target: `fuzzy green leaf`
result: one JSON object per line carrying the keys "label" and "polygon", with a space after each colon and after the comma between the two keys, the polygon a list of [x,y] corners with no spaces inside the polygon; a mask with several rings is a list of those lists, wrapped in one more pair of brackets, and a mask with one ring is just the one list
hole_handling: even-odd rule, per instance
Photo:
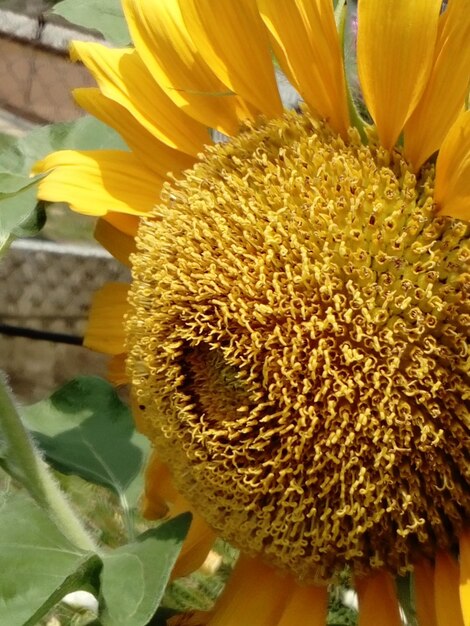
{"label": "fuzzy green leaf", "polygon": [[[23,137],[17,138],[6,135],[0,134],[0,175],[6,174],[23,177],[23,182],[28,185],[31,183],[30,172],[32,165],[47,154],[60,149],[85,149],[89,150],[104,148],[126,149],[125,144],[116,132],[90,116],[85,116],[71,122],[52,124],[33,130]],[[16,188],[20,189],[23,185],[17,181]],[[0,193],[6,192],[0,184]]]}
{"label": "fuzzy green leaf", "polygon": [[125,20],[120,1],[118,0],[64,0],[54,6],[53,12],[63,17],[70,22],[86,28],[99,31],[108,41],[119,46],[129,44],[130,40],[129,32]]}
{"label": "fuzzy green leaf", "polygon": [[101,560],[96,554],[80,550],[65,538],[45,513],[29,498],[23,495],[17,495],[8,498],[0,507],[0,624],[11,626],[33,626],[66,594],[89,585],[90,580],[95,579],[101,566]]}
{"label": "fuzzy green leaf", "polygon": [[103,608],[100,619],[103,626],[145,626],[156,612],[180,549],[189,529],[191,518],[190,514],[186,513],[142,534],[137,540],[103,556],[103,569],[101,573],[101,585],[100,589]]}
{"label": "fuzzy green leaf", "polygon": [[30,236],[34,235],[41,230],[45,222],[45,215],[43,205],[37,202],[35,187],[25,187],[13,195],[0,197],[0,253],[5,249],[14,237],[21,236]]}
{"label": "fuzzy green leaf", "polygon": [[27,425],[52,466],[64,473],[77,475],[88,481],[108,487],[118,494],[124,506],[134,506],[143,490],[142,469],[150,447],[144,436],[136,432],[129,409],[119,398],[114,389],[108,382],[97,377],[79,377],[66,384],[47,399],[24,409],[23,413]]}
{"label": "fuzzy green leaf", "polygon": [[34,163],[49,153],[61,149],[97,149],[106,148],[127,149],[125,145],[117,133],[92,117],[87,116],[73,122],[54,124],[34,130],[23,137],[17,138],[0,134],[0,253],[7,247],[14,237],[35,235],[44,223],[44,213],[38,205],[35,186],[42,175],[31,179],[30,172]]}

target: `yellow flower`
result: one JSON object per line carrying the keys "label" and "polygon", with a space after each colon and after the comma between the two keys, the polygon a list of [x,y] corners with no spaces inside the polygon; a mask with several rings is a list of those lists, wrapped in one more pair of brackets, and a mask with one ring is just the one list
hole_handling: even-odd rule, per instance
{"label": "yellow flower", "polygon": [[[89,346],[113,355],[110,374],[117,383],[131,378],[137,426],[154,442],[155,452],[147,469],[146,514],[155,517],[191,508],[196,517],[174,575],[190,571],[203,561],[217,532],[243,551],[225,591],[210,614],[187,615],[182,623],[215,626],[318,626],[326,621],[328,584],[346,567],[352,572],[359,598],[360,626],[401,624],[393,577],[412,571],[419,625],[466,626],[470,623],[469,318],[470,112],[465,110],[470,70],[470,15],[468,0],[451,0],[443,12],[440,0],[358,0],[357,64],[363,99],[374,124],[364,130],[354,114],[331,0],[124,0],[124,9],[136,49],[113,50],[97,44],[74,43],[72,54],[89,68],[99,86],[74,93],[82,107],[120,132],[131,151],[57,152],[37,164],[36,171],[52,171],[39,183],[41,199],[68,201],[75,210],[100,216],[96,236],[119,260],[133,262],[132,286],[108,285],[95,299],[87,335]],[[270,50],[304,102],[299,111],[283,111]],[[224,133],[228,140],[213,144],[208,128]]]}

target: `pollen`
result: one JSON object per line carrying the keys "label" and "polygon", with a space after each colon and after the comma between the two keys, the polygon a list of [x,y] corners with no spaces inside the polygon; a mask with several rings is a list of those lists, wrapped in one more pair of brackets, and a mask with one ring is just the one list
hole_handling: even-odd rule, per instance
{"label": "pollen", "polygon": [[129,353],[128,368],[141,412],[141,424],[163,460],[170,466],[177,487],[214,530],[248,555],[257,556],[309,583],[333,579],[346,563],[359,576],[379,567],[403,574],[418,559],[434,555],[438,549],[452,549],[470,511],[469,414],[469,229],[463,221],[435,215],[433,204],[434,170],[432,164],[415,176],[399,150],[388,152],[371,139],[366,147],[353,129],[345,141],[305,112],[288,112],[280,119],[244,127],[236,138],[206,149],[194,167],[165,188],[160,203],[140,227],[134,258],[130,313],[126,323]]}

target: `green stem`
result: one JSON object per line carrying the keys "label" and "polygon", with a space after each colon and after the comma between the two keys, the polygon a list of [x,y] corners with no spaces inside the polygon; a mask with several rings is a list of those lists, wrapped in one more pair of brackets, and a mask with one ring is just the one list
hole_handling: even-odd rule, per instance
{"label": "green stem", "polygon": [[7,386],[3,375],[0,371],[0,464],[13,478],[21,482],[40,506],[45,509],[51,518],[66,537],[76,546],[87,551],[99,552],[99,548],[73,510],[35,446],[28,432],[24,426]]}

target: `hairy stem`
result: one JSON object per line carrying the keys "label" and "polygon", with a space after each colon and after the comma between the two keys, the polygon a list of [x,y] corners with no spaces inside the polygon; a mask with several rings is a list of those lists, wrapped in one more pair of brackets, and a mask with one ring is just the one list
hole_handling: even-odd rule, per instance
{"label": "hairy stem", "polygon": [[21,482],[35,500],[48,514],[64,535],[75,545],[84,550],[98,552],[99,548],[74,511],[45,463],[23,423],[7,386],[4,376],[0,371],[0,465],[15,479]]}

